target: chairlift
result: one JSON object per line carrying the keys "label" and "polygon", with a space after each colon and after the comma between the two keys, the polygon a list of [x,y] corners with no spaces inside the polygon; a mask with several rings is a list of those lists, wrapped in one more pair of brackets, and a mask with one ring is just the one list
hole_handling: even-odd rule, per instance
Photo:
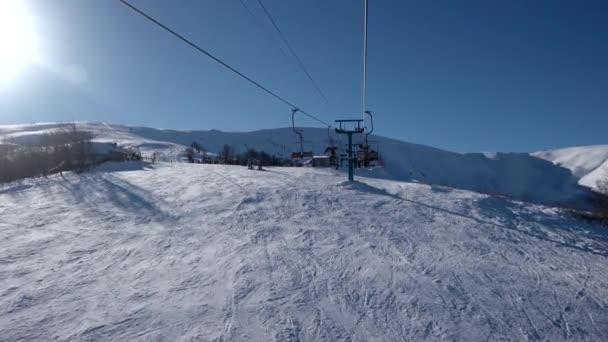
{"label": "chairlift", "polygon": [[312,146],[312,141],[304,141],[300,142],[296,142],[293,144],[293,148],[291,154],[291,158],[294,159],[298,159],[311,158],[313,157]]}
{"label": "chairlift", "polygon": [[[299,142],[294,142],[294,149],[292,150],[291,157],[293,159],[298,159],[311,158],[313,157],[312,146],[312,141],[304,141],[302,133],[302,130],[296,129],[295,124],[295,114],[300,110],[296,108],[292,110],[292,126],[293,130],[299,137]],[[299,146],[299,150],[296,149],[295,146]],[[305,143],[307,148],[305,151]]]}
{"label": "chairlift", "polygon": [[324,152],[325,154],[329,156],[329,162],[330,166],[338,166],[338,154],[337,156],[338,147],[335,142],[335,141],[331,135],[331,128],[332,127],[328,126],[328,143]]}
{"label": "chairlift", "polygon": [[357,145],[357,161],[358,167],[367,167],[372,166],[373,162],[380,160],[379,147],[379,142],[372,140],[367,140],[367,142],[364,141],[358,144]]}
{"label": "chairlift", "polygon": [[371,111],[365,111],[365,114],[369,115],[370,118],[371,128],[368,132],[363,135],[363,142],[357,145],[357,163],[358,167],[369,167],[374,162],[379,160],[380,156],[378,150],[378,142],[372,141],[369,140],[369,135],[374,131],[373,117]]}

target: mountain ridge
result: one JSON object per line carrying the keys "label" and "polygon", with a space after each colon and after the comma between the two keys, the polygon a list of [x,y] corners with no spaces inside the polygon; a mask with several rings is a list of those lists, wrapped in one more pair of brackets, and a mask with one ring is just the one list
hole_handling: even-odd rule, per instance
{"label": "mountain ridge", "polygon": [[[460,153],[372,134],[370,138],[371,148],[380,151],[384,166],[373,170],[357,170],[358,173],[369,177],[434,184],[504,196],[523,201],[549,205],[584,207],[589,205],[586,199],[604,170],[608,171],[608,145],[585,146],[527,153],[516,152],[476,153]],[[290,127],[258,130],[247,132],[228,132],[217,130],[187,130],[159,129],[141,126],[131,126],[102,123],[82,122],[77,124],[94,134],[97,142],[115,142],[122,146],[139,148],[144,155],[159,151],[172,158],[176,158],[182,153],[184,148],[195,141],[211,152],[219,152],[225,143],[231,145],[237,153],[245,152],[250,147],[288,159],[292,151],[299,151],[298,137]],[[327,128],[302,127],[306,150],[311,150],[316,154],[321,155],[332,138],[344,152],[344,139]],[[37,125],[20,125],[0,126],[0,139],[10,137],[24,143],[41,133],[59,127],[61,123],[46,123]]]}

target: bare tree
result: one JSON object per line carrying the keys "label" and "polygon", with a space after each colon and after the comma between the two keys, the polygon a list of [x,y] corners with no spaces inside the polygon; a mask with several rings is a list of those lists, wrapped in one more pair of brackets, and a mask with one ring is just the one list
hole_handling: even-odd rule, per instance
{"label": "bare tree", "polygon": [[163,152],[158,151],[154,151],[151,157],[152,163],[156,163],[158,161],[165,161],[166,159],[166,157]]}
{"label": "bare tree", "polygon": [[[89,170],[97,164],[111,160],[115,161],[142,160],[141,153],[135,148],[122,149],[118,151],[112,149],[108,151],[102,150],[96,151],[92,142],[94,135],[90,132],[83,129],[76,124],[65,124],[45,134],[27,139],[5,139],[0,142],[0,183],[31,177],[45,176],[66,171],[83,172]],[[155,159],[164,160],[163,154],[156,154]],[[118,147],[115,143],[114,148]]]}
{"label": "bare tree", "polygon": [[227,144],[224,144],[222,150],[220,154],[223,159],[225,164],[229,164],[232,161],[234,153],[234,148]]}
{"label": "bare tree", "polygon": [[194,163],[194,149],[191,147],[187,147],[184,152],[184,153],[188,159],[189,164],[190,163]]}
{"label": "bare tree", "polygon": [[92,133],[78,128],[77,124],[71,123],[42,136],[40,140],[40,145],[49,155],[49,167],[52,168],[74,169],[81,172],[93,165],[95,157],[91,140],[94,138]]}
{"label": "bare tree", "polygon": [[74,124],[70,124],[64,129],[69,139],[71,153],[73,157],[72,163],[78,171],[82,172],[89,168],[94,162],[92,154],[93,154],[93,148],[91,142],[93,137],[90,132],[81,130]]}
{"label": "bare tree", "polygon": [[190,146],[195,152],[200,153],[203,149],[203,148],[199,143],[195,141]]}

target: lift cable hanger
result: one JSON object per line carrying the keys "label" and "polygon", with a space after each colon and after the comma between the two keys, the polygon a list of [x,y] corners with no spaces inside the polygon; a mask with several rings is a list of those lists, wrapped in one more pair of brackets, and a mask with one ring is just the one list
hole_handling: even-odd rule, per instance
{"label": "lift cable hanger", "polygon": [[300,150],[299,152],[292,152],[292,159],[299,158],[299,159],[308,158],[312,158],[313,156],[313,152],[311,151],[304,151],[304,143],[303,136],[301,130],[297,130],[295,126],[295,114],[300,110],[296,108],[292,110],[292,127],[294,132],[299,136],[299,140]]}
{"label": "lift cable hanger", "polygon": [[367,109],[364,113],[367,115],[369,115],[370,119],[371,128],[365,135],[364,143],[367,144],[368,142],[368,136],[373,132],[374,128],[372,112],[368,110]]}
{"label": "lift cable hanger", "polygon": [[236,69],[191,41],[175,31],[160,22],[136,7],[125,0],[118,0],[123,4],[132,10],[176,37],[221,65],[270,95],[281,102],[289,106],[293,109],[298,109],[298,111],[325,126],[332,126],[315,116],[301,109],[291,102],[278,95],[251,78],[245,75]]}
{"label": "lift cable hanger", "polygon": [[367,42],[368,20],[368,0],[364,0],[364,26],[363,49],[363,75],[362,98],[362,112],[363,120],[365,120],[366,112],[366,92],[367,70]]}

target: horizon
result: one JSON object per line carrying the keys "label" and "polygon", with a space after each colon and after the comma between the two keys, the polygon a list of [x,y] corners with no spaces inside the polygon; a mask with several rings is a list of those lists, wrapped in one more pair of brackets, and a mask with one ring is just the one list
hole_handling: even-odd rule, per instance
{"label": "horizon", "polygon": [[[191,132],[209,132],[213,131],[225,133],[253,133],[262,131],[283,130],[292,130],[291,126],[268,128],[263,128],[252,130],[244,130],[240,131],[232,130],[224,130],[212,128],[208,129],[199,128],[197,129],[166,128],[137,125],[121,124],[109,122],[95,121],[72,121],[26,123],[10,124],[0,124],[0,128],[18,126],[55,125],[82,124],[100,124],[112,126],[131,128],[139,128],[152,129],[162,131]],[[570,148],[592,147],[599,146],[608,146],[608,143],[601,144],[579,145],[572,145],[545,149],[525,151],[488,150],[470,151],[457,151],[446,148],[398,139],[380,134],[372,134],[371,135],[410,144],[424,146],[450,152],[461,154],[509,153],[522,154],[532,154],[537,152],[541,152],[565,149]],[[310,126],[298,126],[297,129],[318,129],[323,130],[326,128]]]}
{"label": "horizon", "polygon": [[[482,2],[417,4],[398,1],[370,2],[367,107],[375,113],[376,134],[398,140],[458,152],[527,152],[576,146],[606,144],[604,129],[608,124],[608,101],[603,90],[608,88],[608,46],[607,4],[596,0],[581,5],[564,2],[515,2],[497,5]],[[19,46],[23,55],[0,61],[0,71],[10,71],[10,78],[0,78],[0,124],[73,121],[100,122],[141,127],[189,130],[217,129],[228,133],[290,127],[290,108],[234,76],[115,1],[104,2],[11,0],[2,4],[24,4],[10,26],[28,25],[22,38],[31,40],[36,49]],[[338,118],[361,117],[362,26],[363,6],[346,0],[331,2],[264,1],[267,8],[332,106],[327,106],[301,70],[255,0],[185,1],[174,7],[172,1],[149,2],[133,0],[132,3],[267,87],[329,123]],[[315,126],[314,122],[302,116],[296,118],[296,126]],[[22,59],[30,60],[14,70],[8,67]],[[16,27],[3,27],[12,32]]]}

